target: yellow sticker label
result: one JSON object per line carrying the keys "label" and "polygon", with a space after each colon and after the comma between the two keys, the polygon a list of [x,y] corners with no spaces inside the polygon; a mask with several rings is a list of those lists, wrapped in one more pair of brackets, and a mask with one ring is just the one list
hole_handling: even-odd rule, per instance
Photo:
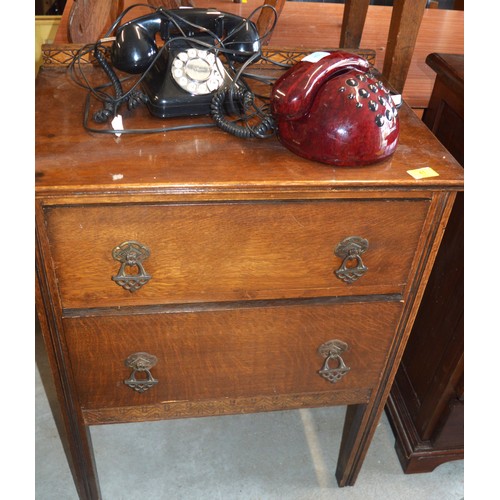
{"label": "yellow sticker label", "polygon": [[423,167],[425,168],[421,168],[412,170],[408,170],[407,173],[411,175],[414,179],[421,179],[431,177],[439,176],[439,174],[431,168],[429,167]]}

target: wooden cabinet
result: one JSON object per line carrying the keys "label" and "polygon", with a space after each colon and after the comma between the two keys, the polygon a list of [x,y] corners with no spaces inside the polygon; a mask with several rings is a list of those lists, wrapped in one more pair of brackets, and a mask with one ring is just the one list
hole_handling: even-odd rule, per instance
{"label": "wooden cabinet", "polygon": [[[85,132],[81,126],[84,95],[68,79],[64,68],[42,68],[36,83],[36,157],[37,309],[64,419],[75,482],[81,499],[100,498],[89,430],[89,425],[338,405],[348,405],[336,475],[339,486],[354,485],[381,414],[427,280],[457,191],[463,188],[463,170],[405,104],[401,109],[401,143],[392,159],[363,168],[336,168],[299,158],[284,148],[276,139],[242,140],[214,128],[196,128],[163,134],[127,135],[119,136]],[[151,119],[144,109],[136,109],[124,118],[136,128],[147,127]],[[407,171],[426,164],[440,175],[416,181]]]}
{"label": "wooden cabinet", "polygon": [[[464,200],[463,193],[458,193],[418,314],[388,401],[387,412],[396,436],[396,449],[404,471],[408,473],[429,472],[442,463],[463,458],[464,454]],[[427,62],[436,72],[436,80],[429,106],[422,118],[426,124],[462,165],[464,154],[464,61],[462,54],[434,54],[428,55]]]}

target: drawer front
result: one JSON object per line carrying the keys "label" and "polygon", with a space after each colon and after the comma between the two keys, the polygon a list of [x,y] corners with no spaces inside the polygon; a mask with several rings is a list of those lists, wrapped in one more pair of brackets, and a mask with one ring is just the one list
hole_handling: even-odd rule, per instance
{"label": "drawer front", "polygon": [[[401,302],[257,307],[148,315],[69,318],[64,319],[67,345],[81,405],[85,409],[153,404],[162,402],[211,400],[220,398],[315,393],[373,388],[378,382],[402,307]],[[147,372],[130,365],[130,355],[145,353],[156,358],[154,365]],[[138,387],[151,377],[151,387]],[[337,342],[326,346],[327,352],[317,350],[330,341]],[[318,373],[323,367],[330,370],[322,375]],[[328,378],[340,377],[338,381],[330,382]],[[340,370],[345,363],[345,371]]]}
{"label": "drawer front", "polygon": [[[55,267],[64,308],[75,308],[260,299],[402,293],[429,206],[429,201],[382,200],[346,201],[247,203],[222,203],[183,205],[138,206],[88,206],[51,208],[46,210],[46,219]],[[353,236],[365,241],[367,248],[355,258],[347,258],[346,267],[366,266],[366,270],[351,284],[336,276],[346,257],[335,253],[340,243]],[[142,271],[137,265],[121,267],[126,245],[120,245],[131,240],[147,247],[148,253],[142,262]],[[120,271],[133,281],[141,282],[141,273],[148,277],[139,289],[131,292],[119,284]],[[116,247],[122,248],[122,255],[112,255]]]}

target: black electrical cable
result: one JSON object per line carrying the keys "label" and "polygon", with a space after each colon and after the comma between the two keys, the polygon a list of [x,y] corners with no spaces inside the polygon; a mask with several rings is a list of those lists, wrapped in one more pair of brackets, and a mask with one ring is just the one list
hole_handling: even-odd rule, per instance
{"label": "black electrical cable", "polygon": [[103,109],[95,113],[93,119],[98,123],[105,123],[110,117],[115,115],[117,107],[123,99],[123,89],[119,79],[109,63],[106,60],[103,54],[101,53],[99,44],[96,44],[94,55],[96,59],[99,63],[110,80],[115,92],[115,97],[112,99],[106,99],[104,105]]}
{"label": "black electrical cable", "polygon": [[164,133],[174,131],[187,130],[201,128],[212,128],[216,127],[216,123],[206,123],[183,125],[164,127],[141,129],[99,129],[88,126],[90,111],[90,94],[87,94],[83,117],[83,128],[89,132],[109,135],[134,134],[143,134]]}
{"label": "black electrical cable", "polygon": [[[230,120],[227,116],[224,105],[226,101],[227,92],[225,89],[216,93],[212,99],[211,108],[211,113],[215,123],[222,130],[238,137],[247,139],[252,138],[266,138],[274,135],[276,126],[273,118],[270,113],[265,114],[259,123],[253,127],[245,120],[242,126],[237,122],[243,120],[242,116],[237,120]],[[230,99],[239,101],[244,110],[249,109],[254,103],[254,97],[253,93],[241,88],[234,90]]]}
{"label": "black electrical cable", "polygon": [[292,64],[289,64],[276,61],[270,58],[263,55],[260,58],[273,65],[274,65],[278,66],[282,68],[289,68],[293,66]]}
{"label": "black electrical cable", "polygon": [[[207,28],[200,25],[195,24],[168,10],[166,10],[160,7],[157,12],[173,22],[181,34],[187,39],[192,38],[187,36],[181,26],[183,24],[190,26],[198,30],[206,33],[215,39],[220,45],[220,48],[224,46],[223,42],[218,35],[213,32]],[[209,46],[213,49],[217,49],[218,47],[212,44]]]}
{"label": "black electrical cable", "polygon": [[[84,128],[90,132],[113,134],[158,133],[195,128],[218,127],[234,135],[247,138],[254,137],[264,138],[273,136],[275,129],[275,124],[269,112],[263,107],[256,107],[254,101],[256,97],[266,100],[265,96],[255,96],[243,77],[250,78],[271,84],[273,79],[253,75],[245,72],[245,68],[260,58],[282,67],[287,65],[270,60],[260,52],[248,52],[249,59],[238,68],[226,57],[229,68],[234,72],[233,83],[214,95],[211,109],[214,123],[145,129],[135,129],[121,130],[92,128],[88,124],[91,95],[103,103],[103,109],[94,114],[93,119],[98,123],[102,123],[117,115],[120,105],[127,101],[129,109],[147,101],[147,97],[137,88],[161,55],[173,41],[182,39],[188,41],[194,46],[200,46],[210,50],[217,54],[245,54],[230,49],[230,41],[225,44],[217,35],[206,28],[188,22],[180,16],[171,11],[145,4],[135,4],[126,9],[114,22],[104,37],[94,44],[89,44],[81,49],[70,64],[70,72],[73,79],[77,84],[88,90],[86,106],[84,113]],[[114,40],[110,35],[120,24],[126,13],[138,6],[148,7],[172,22],[178,31],[184,35],[166,40],[147,69],[125,93],[122,83],[134,77],[119,78],[107,60],[105,54],[104,42]],[[83,57],[92,53],[110,80],[109,84],[93,87],[88,80],[81,63]],[[225,37],[225,40],[247,26],[248,20],[258,11],[264,8],[272,8],[276,17],[271,27],[259,40],[263,40],[274,30],[278,17],[276,9],[268,4],[257,8]],[[202,31],[213,37],[216,45],[191,37],[187,37],[180,24],[184,23]],[[226,105],[234,115],[238,101],[245,112],[235,120],[227,118]],[[103,89],[113,88],[114,96]],[[247,115],[250,107],[254,108],[254,113]],[[250,125],[251,121],[258,121],[257,125]]]}

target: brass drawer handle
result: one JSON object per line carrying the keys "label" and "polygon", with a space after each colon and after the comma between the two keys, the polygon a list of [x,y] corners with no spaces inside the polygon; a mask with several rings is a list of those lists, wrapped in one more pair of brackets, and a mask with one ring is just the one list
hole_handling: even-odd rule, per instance
{"label": "brass drawer handle", "polygon": [[[125,384],[141,394],[158,383],[149,370],[156,365],[157,359],[155,356],[145,352],[138,352],[129,356],[125,361],[125,365],[133,370],[128,379],[124,380]],[[147,377],[145,378],[136,379],[136,373],[144,373]]]}
{"label": "brass drawer handle", "polygon": [[[112,278],[118,285],[131,292],[136,291],[148,282],[152,277],[145,272],[142,262],[149,257],[150,251],[148,247],[136,241],[126,241],[113,249],[112,254],[114,259],[121,263],[121,265],[117,275]],[[126,270],[129,267],[136,268],[137,274],[127,274]]]}
{"label": "brass drawer handle", "polygon": [[[348,349],[348,345],[343,341],[335,339],[336,340],[331,340],[323,344],[318,348],[318,352],[325,360],[321,368],[318,372],[323,378],[332,383],[337,383],[345,375],[350,371],[350,367],[346,366],[346,365],[340,354],[344,352]],[[328,365],[333,361],[337,361],[337,367],[332,368]]]}
{"label": "brass drawer handle", "polygon": [[335,255],[338,257],[344,259],[339,269],[335,271],[336,276],[343,281],[347,283],[352,283],[365,274],[368,269],[364,264],[361,258],[361,254],[365,252],[368,248],[368,240],[357,236],[353,236],[345,239],[336,246],[335,251]]}

